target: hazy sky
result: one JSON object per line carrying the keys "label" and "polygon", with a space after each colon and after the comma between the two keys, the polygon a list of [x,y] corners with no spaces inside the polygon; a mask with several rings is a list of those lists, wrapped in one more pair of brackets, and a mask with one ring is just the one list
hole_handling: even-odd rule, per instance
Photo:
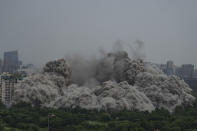
{"label": "hazy sky", "polygon": [[100,47],[106,48],[106,50],[111,50],[113,43],[117,40],[124,40],[124,41],[132,44],[137,38],[145,42],[146,59],[153,62],[160,63],[164,63],[169,59],[174,61],[178,65],[185,63],[191,63],[197,65],[197,0],[0,0],[0,51],[1,59],[4,51],[14,50],[18,49],[21,59],[24,61],[39,64],[49,60],[62,57],[66,54],[75,52],[79,52],[85,54],[93,54]]}

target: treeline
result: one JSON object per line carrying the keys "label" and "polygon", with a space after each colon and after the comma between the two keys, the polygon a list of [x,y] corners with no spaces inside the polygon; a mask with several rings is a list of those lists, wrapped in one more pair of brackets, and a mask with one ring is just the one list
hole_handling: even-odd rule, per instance
{"label": "treeline", "polygon": [[72,109],[74,110],[66,109],[53,109],[47,108],[33,107],[29,104],[23,103],[18,104],[8,109],[6,109],[4,105],[0,104],[0,131],[48,131],[48,117],[49,119],[50,131],[153,131],[157,129],[161,131],[197,131],[197,100],[192,107],[182,107],[184,106],[177,107],[175,112],[171,114],[167,111],[162,109],[151,112],[153,113],[135,111],[109,112],[88,111],[83,109]]}

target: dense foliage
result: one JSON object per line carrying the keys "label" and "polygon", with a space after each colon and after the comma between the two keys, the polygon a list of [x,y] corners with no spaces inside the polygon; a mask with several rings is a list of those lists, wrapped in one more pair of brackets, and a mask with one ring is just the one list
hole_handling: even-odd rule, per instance
{"label": "dense foliage", "polygon": [[48,131],[48,117],[50,121],[50,130],[53,131],[153,131],[158,128],[161,131],[197,131],[197,100],[193,107],[180,107],[176,108],[176,111],[172,114],[165,110],[156,110],[151,113],[145,112],[132,111],[114,112],[107,112],[109,113],[104,112],[90,111],[79,109],[69,110],[71,109],[53,109],[47,108],[33,107],[30,105],[23,103],[13,106],[7,110],[4,105],[0,104],[0,131]]}

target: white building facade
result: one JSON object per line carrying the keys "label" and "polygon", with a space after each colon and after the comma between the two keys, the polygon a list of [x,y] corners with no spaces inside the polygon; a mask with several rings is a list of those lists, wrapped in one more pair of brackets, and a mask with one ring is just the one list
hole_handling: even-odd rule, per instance
{"label": "white building facade", "polygon": [[14,93],[14,86],[15,80],[11,74],[2,74],[0,80],[0,100],[3,104],[8,105],[10,104]]}

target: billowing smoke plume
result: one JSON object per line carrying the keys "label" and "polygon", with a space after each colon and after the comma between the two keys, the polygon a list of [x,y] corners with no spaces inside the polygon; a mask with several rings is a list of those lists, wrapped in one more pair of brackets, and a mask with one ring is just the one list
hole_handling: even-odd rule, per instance
{"label": "billowing smoke plume", "polygon": [[[125,42],[121,40],[117,40],[114,45],[113,48],[112,52],[108,53],[103,49],[99,49],[101,54],[100,58],[87,58],[80,55],[67,56],[66,59],[70,65],[70,67],[72,71],[71,77],[72,83],[75,83],[81,86],[82,85],[87,85],[91,84],[98,85],[105,81],[112,80],[117,82],[126,81],[130,84],[133,85],[135,80],[135,76],[138,72],[143,70],[143,60],[145,56],[143,51],[142,51],[144,47],[144,43],[140,40],[136,40],[133,45],[128,44]],[[127,48],[129,47],[130,52],[132,56],[136,61],[131,61],[130,57],[129,59],[129,54],[125,51],[124,51],[127,46]],[[135,64],[141,65],[137,67],[136,67]]]}
{"label": "billowing smoke plume", "polygon": [[146,55],[145,56],[145,52],[144,48],[145,50],[145,45],[143,41],[139,40],[136,40],[133,45],[133,46],[129,44],[130,48],[131,51],[129,52],[131,52],[134,59],[143,59],[141,60],[145,59]]}
{"label": "billowing smoke plume", "polygon": [[[80,108],[102,110],[110,111],[129,110],[151,111],[157,108],[163,108],[173,112],[176,106],[183,105],[192,105],[195,98],[191,95],[191,90],[187,84],[182,80],[175,76],[167,76],[153,64],[143,62],[143,56],[138,52],[134,52],[135,56],[135,60],[130,58],[127,52],[123,51],[120,41],[116,43],[112,53],[106,53],[104,50],[101,58],[89,59],[77,55],[54,61],[48,62],[44,68],[42,73],[31,75],[18,84],[15,90],[15,94],[13,103],[17,103],[21,101],[32,103],[34,105],[40,105],[44,107],[63,108]],[[143,46],[143,42],[139,41],[135,41],[138,45],[136,51],[141,49]]]}
{"label": "billowing smoke plume", "polygon": [[121,51],[125,50],[124,51],[128,52],[130,58],[135,59],[139,59],[144,60],[146,56],[145,51],[145,43],[141,40],[138,39],[134,41],[133,44],[128,43],[122,40],[117,40],[114,45],[113,48],[113,52],[117,52]]}

